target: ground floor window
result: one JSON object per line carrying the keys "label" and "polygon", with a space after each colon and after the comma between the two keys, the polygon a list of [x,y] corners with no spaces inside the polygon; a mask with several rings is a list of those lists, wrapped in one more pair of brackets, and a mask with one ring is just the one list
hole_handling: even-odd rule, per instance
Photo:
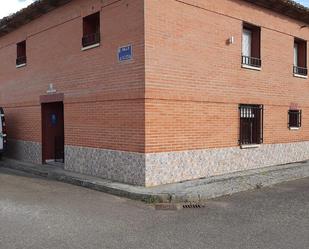
{"label": "ground floor window", "polygon": [[244,145],[261,144],[263,141],[263,106],[261,105],[241,105],[239,106],[240,118],[240,137],[239,141],[240,145]]}
{"label": "ground floor window", "polygon": [[289,110],[288,114],[289,122],[289,128],[300,128],[301,126],[301,117],[302,111],[300,110]]}

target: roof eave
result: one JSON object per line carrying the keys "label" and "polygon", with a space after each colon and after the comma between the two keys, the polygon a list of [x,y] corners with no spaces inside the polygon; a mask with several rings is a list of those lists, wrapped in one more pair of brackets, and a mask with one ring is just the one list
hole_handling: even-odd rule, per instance
{"label": "roof eave", "polygon": [[36,1],[27,7],[19,11],[12,15],[5,17],[4,18],[0,20],[0,37],[5,35],[32,21],[47,13],[51,11],[72,1],[73,0],[38,0],[40,1]]}
{"label": "roof eave", "polygon": [[303,5],[299,4],[294,1],[290,0],[244,0],[246,1],[264,8],[270,9],[270,10],[289,17],[304,23],[309,24],[309,8],[303,6]]}

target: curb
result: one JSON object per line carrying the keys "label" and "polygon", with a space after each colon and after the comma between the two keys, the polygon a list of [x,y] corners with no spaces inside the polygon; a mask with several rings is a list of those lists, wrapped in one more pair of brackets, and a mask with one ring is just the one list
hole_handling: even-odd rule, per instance
{"label": "curb", "polygon": [[[32,175],[41,177],[78,186],[87,188],[105,193],[127,198],[134,200],[142,201],[148,203],[165,203],[169,202],[170,198],[169,194],[161,193],[152,193],[148,191],[145,191],[147,188],[118,183],[107,180],[102,179],[80,174],[73,173],[62,170],[56,169],[49,166],[36,165],[15,160],[11,159],[4,158],[0,163],[0,167],[15,170]],[[130,191],[131,188],[134,191]]]}
{"label": "curb", "polygon": [[66,171],[52,166],[32,164],[6,158],[0,162],[0,167],[7,168],[42,177],[49,179],[71,184],[99,191],[118,196],[141,201],[148,203],[201,203],[211,199],[236,193],[270,186],[284,182],[309,177],[309,161],[283,165],[279,165],[260,169],[251,170],[206,178],[171,184],[148,188],[119,183],[99,178]]}

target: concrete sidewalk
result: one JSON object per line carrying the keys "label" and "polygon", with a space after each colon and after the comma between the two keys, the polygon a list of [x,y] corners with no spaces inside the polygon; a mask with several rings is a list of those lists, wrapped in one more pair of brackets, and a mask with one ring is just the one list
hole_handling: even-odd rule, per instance
{"label": "concrete sidewalk", "polygon": [[127,198],[144,201],[150,203],[183,203],[187,202],[196,203],[200,203],[209,199],[248,190],[260,188],[288,181],[309,177],[309,161],[270,167],[242,172],[238,172],[224,175],[194,180],[148,188],[144,187],[129,185],[99,178],[70,172],[64,170],[53,166],[43,165],[37,165],[6,158],[0,161],[0,167],[8,168],[20,171],[54,180],[60,181],[80,186]]}

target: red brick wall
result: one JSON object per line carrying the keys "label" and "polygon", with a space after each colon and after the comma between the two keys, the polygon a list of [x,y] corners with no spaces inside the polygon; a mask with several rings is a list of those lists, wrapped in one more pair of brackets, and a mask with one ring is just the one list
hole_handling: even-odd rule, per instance
{"label": "red brick wall", "polygon": [[41,142],[41,113],[40,106],[25,106],[23,107],[10,107],[5,109],[7,128],[8,133],[10,138],[23,140],[28,141]]}
{"label": "red brick wall", "polygon": [[[265,107],[265,114],[264,131],[265,143],[282,143],[309,140],[309,79],[294,78],[292,73],[294,36],[309,40],[309,28],[300,29],[301,23],[294,20],[240,0],[185,0],[181,1],[173,0],[145,1],[146,87],[146,152],[153,152],[237,146],[239,128],[238,103],[263,104]],[[261,27],[261,48],[262,68],[260,72],[241,68],[241,48],[242,26],[243,20]],[[303,127],[298,131],[290,131],[287,127],[287,113],[291,103],[297,103],[303,110]],[[230,36],[235,36],[235,44],[227,45],[226,41]]]}
{"label": "red brick wall", "polygon": [[[8,129],[10,138],[41,142],[41,129],[39,96],[46,94],[49,84],[53,83],[58,92],[64,93],[65,138],[66,144],[132,151],[143,151],[144,145],[144,41],[144,9],[143,0],[104,1],[96,0],[76,0],[53,11],[7,35],[0,38],[0,56],[1,60],[0,73],[0,105],[5,107]],[[82,17],[101,9],[101,43],[100,47],[86,51],[81,51],[82,24]],[[27,38],[27,67],[15,69],[16,49],[16,43]],[[129,44],[133,44],[134,58],[131,62],[119,63],[117,59],[117,48]]]}
{"label": "red brick wall", "polygon": [[105,148],[119,150],[144,152],[144,100],[124,100],[118,101],[110,100],[112,101],[96,102],[74,103],[67,103],[64,108],[65,117],[65,144],[70,145],[95,147],[96,148]]}
{"label": "red brick wall", "polygon": [[145,109],[147,110],[146,119],[146,152],[174,151],[178,150],[199,149],[213,147],[234,146],[237,141],[237,123],[231,121],[237,120],[238,114],[236,104],[226,104],[188,101],[166,100],[153,100],[147,100]]}
{"label": "red brick wall", "polygon": [[[265,105],[264,130],[265,143],[282,143],[309,140],[309,81],[293,77],[292,73],[294,36],[308,40],[309,36],[308,28],[300,29],[301,23],[294,20],[240,0],[182,0],[124,0],[120,1],[76,0],[47,14],[0,39],[0,57],[2,62],[0,69],[0,104],[5,107],[9,133],[11,138],[41,142],[41,132],[39,96],[45,94],[49,84],[53,83],[58,92],[64,93],[65,138],[66,144],[121,150],[143,152],[156,152],[236,146],[238,141],[238,103],[261,104]],[[244,21],[261,26],[261,47],[262,71],[253,71],[240,68],[242,22]],[[101,47],[81,52],[82,16],[92,13],[92,5],[95,11],[101,8],[101,30],[102,40]],[[290,131],[287,127],[287,112],[291,103],[296,103],[303,109],[303,127],[298,131]],[[16,43],[27,38],[27,67],[15,69]],[[134,47],[134,60],[128,63],[118,63],[116,55],[117,48],[130,42]],[[226,41],[231,36],[235,36],[235,44],[227,46]]]}

